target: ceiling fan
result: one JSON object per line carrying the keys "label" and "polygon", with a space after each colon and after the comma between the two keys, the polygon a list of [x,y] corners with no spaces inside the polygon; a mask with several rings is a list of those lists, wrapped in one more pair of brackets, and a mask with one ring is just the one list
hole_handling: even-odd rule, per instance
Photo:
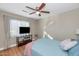
{"label": "ceiling fan", "polygon": [[[34,8],[28,6],[24,6],[29,9],[34,10],[34,12],[30,13],[29,14],[29,15],[36,14],[39,16],[41,16],[41,13],[45,13],[49,14],[51,12],[47,11],[44,11],[42,10],[45,6],[47,4],[43,3],[38,7]],[[23,10],[21,11],[28,13],[27,11]]]}

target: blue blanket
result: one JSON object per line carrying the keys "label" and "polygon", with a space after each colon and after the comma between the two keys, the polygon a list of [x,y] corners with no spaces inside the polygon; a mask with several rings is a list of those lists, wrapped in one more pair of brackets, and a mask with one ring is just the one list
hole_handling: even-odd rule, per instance
{"label": "blue blanket", "polygon": [[72,48],[69,50],[68,51],[68,55],[71,56],[79,56],[79,40],[77,44],[78,45],[76,45]]}
{"label": "blue blanket", "polygon": [[60,45],[59,41],[52,39],[54,40],[52,40],[48,38],[40,38],[42,39],[38,39],[37,42],[36,40],[32,46],[32,56],[67,56],[67,53],[60,48],[59,43]]}

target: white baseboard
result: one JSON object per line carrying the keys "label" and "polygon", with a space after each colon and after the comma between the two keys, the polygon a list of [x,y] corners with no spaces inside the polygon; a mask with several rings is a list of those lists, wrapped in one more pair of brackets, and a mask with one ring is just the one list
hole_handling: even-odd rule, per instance
{"label": "white baseboard", "polygon": [[17,44],[13,44],[9,46],[9,48],[17,46]]}
{"label": "white baseboard", "polygon": [[5,50],[5,48],[0,48],[0,51]]}
{"label": "white baseboard", "polygon": [[[17,44],[13,44],[8,47],[9,48],[17,46]],[[0,51],[5,50],[5,48],[0,48]],[[7,48],[6,47],[6,49],[7,49]]]}

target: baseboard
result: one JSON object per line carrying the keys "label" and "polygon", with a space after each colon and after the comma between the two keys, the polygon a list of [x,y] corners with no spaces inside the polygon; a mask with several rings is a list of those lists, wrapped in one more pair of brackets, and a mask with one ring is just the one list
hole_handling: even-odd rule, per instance
{"label": "baseboard", "polygon": [[17,46],[17,44],[13,44],[8,47],[9,48]]}
{"label": "baseboard", "polygon": [[[17,46],[17,44],[13,44],[8,47],[9,48],[11,48]],[[0,48],[0,51],[7,49],[8,48]]]}
{"label": "baseboard", "polygon": [[0,48],[0,51],[5,50],[5,48]]}

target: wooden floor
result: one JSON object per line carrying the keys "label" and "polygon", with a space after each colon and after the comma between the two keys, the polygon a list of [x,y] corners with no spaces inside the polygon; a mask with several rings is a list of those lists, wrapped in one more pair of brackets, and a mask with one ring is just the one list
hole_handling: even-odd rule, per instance
{"label": "wooden floor", "polygon": [[10,48],[6,50],[2,51],[0,51],[0,56],[23,56],[23,54],[25,46],[20,46],[22,47],[16,47]]}

